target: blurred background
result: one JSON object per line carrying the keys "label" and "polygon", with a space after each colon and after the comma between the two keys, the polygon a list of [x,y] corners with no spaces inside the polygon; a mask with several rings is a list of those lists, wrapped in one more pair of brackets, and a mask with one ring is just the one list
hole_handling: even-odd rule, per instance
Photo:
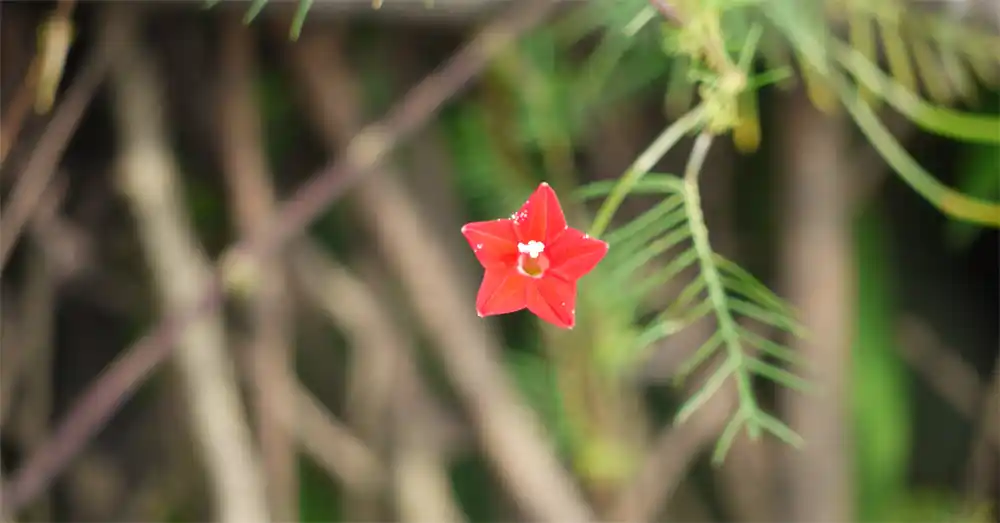
{"label": "blurred background", "polygon": [[[702,205],[713,247],[791,304],[811,336],[799,339],[765,327],[755,335],[785,344],[803,361],[795,371],[819,390],[807,395],[762,379],[754,385],[757,401],[804,438],[800,450],[767,434],[755,442],[740,432],[720,467],[710,457],[737,404],[737,387],[723,387],[682,424],[673,417],[699,384],[675,379],[681,366],[717,328],[710,320],[636,346],[644,327],[698,277],[695,266],[650,289],[639,305],[624,306],[615,272],[643,273],[666,267],[682,251],[666,250],[633,267],[611,256],[581,282],[577,328],[569,332],[546,326],[526,311],[481,320],[474,310],[481,269],[459,232],[463,223],[509,216],[543,180],[556,188],[572,226],[586,231],[602,198],[584,199],[579,187],[619,178],[664,128],[684,113],[697,96],[686,59],[677,59],[663,37],[677,22],[671,1],[557,2],[386,0],[378,10],[367,0],[316,1],[295,41],[296,2],[270,2],[246,25],[250,2],[62,2],[0,2],[2,338],[0,344],[0,423],[4,516],[10,521],[777,521],[996,521],[1000,486],[999,265],[998,232],[950,220],[898,178],[835,102],[799,74],[760,89],[740,110],[744,125],[714,141],[701,176]],[[935,103],[992,115],[999,111],[995,8],[987,1],[902,6],[983,36],[959,64],[944,45],[912,45],[921,93]],[[1000,199],[1000,146],[967,143],[926,133],[884,105],[874,105],[898,141],[944,184],[993,201]],[[656,195],[627,197],[611,227],[617,230],[657,204]],[[654,172],[683,174],[693,139],[685,138],[655,166]],[[781,33],[764,30],[762,71],[790,53]],[[832,1],[825,15],[839,35],[856,10]],[[225,299],[212,272],[226,266]],[[256,263],[228,249],[241,240]],[[442,70],[449,57],[472,40],[471,48]],[[932,31],[912,20],[911,37]]]}

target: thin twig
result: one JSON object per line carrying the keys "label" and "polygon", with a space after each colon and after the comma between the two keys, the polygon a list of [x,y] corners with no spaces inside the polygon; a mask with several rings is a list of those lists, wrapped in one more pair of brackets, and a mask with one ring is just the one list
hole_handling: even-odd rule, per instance
{"label": "thin twig", "polygon": [[24,227],[52,179],[58,164],[89,104],[103,80],[118,51],[120,46],[97,44],[91,51],[80,72],[67,92],[27,162],[5,206],[6,210],[0,219],[0,269],[4,266]]}
{"label": "thin twig", "polygon": [[[17,422],[12,423],[9,432],[15,436],[19,449],[25,453],[36,452],[47,435],[50,423],[53,399],[53,368],[54,348],[53,323],[55,319],[56,293],[56,278],[48,256],[36,241],[29,241],[30,260],[21,311],[23,321],[19,330],[23,337],[19,340],[24,359],[15,371],[20,375],[14,380],[21,392]],[[45,520],[52,519],[49,502],[43,499],[31,512],[32,519]]]}
{"label": "thin twig", "polygon": [[[115,94],[114,112],[122,140],[120,187],[135,217],[141,241],[165,311],[169,312],[187,309],[198,300],[205,284],[212,276],[208,261],[201,252],[184,210],[178,172],[167,139],[158,78],[149,53],[145,52],[136,33],[136,12],[117,6],[108,9],[105,30],[113,26],[125,34],[120,43],[131,51],[113,65],[111,76]],[[226,352],[223,322],[219,314],[207,314],[189,327],[181,338],[175,361],[187,395],[191,426],[212,486],[219,520],[229,523],[263,523],[271,520],[263,479],[240,397],[235,370]]]}
{"label": "thin twig", "polygon": [[[250,350],[252,385],[257,430],[274,518],[281,521],[298,521],[298,461],[291,433],[273,419],[294,400],[289,395],[295,379],[294,356],[290,346],[290,301],[285,291],[285,265],[279,256],[264,261],[246,298],[246,311],[251,332]],[[275,194],[265,156],[258,102],[252,90],[255,71],[253,42],[250,31],[233,13],[225,17],[221,47],[221,83],[219,91],[220,122],[219,135],[225,176],[229,189],[232,211],[240,236],[247,237],[263,230],[274,214]]]}
{"label": "thin twig", "polygon": [[10,414],[13,396],[16,389],[15,385],[24,359],[26,355],[22,343],[22,335],[23,324],[20,320],[23,313],[11,306],[11,292],[3,291],[0,295],[0,303],[3,307],[3,312],[0,316],[0,429],[4,429]]}
{"label": "thin twig", "polygon": [[328,472],[351,490],[365,490],[385,482],[386,474],[385,467],[366,445],[358,439],[342,424],[334,419],[318,400],[300,385],[296,383],[292,392],[293,402],[292,406],[284,405],[275,413],[282,425],[294,433],[302,446]]}
{"label": "thin twig", "polygon": [[994,366],[994,378],[987,384],[983,384],[974,368],[959,357],[954,349],[945,346],[937,334],[926,323],[915,317],[904,317],[897,326],[897,346],[902,359],[961,415],[972,422],[976,428],[972,439],[970,456],[966,469],[967,509],[974,510],[983,502],[991,499],[989,488],[1000,488],[1000,478],[997,474],[996,462],[1000,455],[1000,358]]}
{"label": "thin twig", "polygon": [[[412,334],[403,332],[393,321],[391,314],[383,310],[373,292],[360,282],[345,282],[351,276],[341,267],[333,274],[317,248],[308,254],[298,252],[298,257],[308,256],[311,276],[324,276],[326,299],[338,303],[326,304],[324,309],[335,322],[342,325],[351,342],[345,403],[345,419],[361,437],[389,459],[393,459],[399,450],[390,450],[392,408],[396,391],[407,382],[419,379],[410,358],[414,348],[410,341]],[[344,501],[345,519],[372,521],[386,519],[383,506],[384,488],[394,486],[390,482],[367,489],[351,491]],[[335,57],[340,57],[342,26],[323,35],[321,46],[333,51]],[[336,74],[342,77],[343,83],[354,84],[356,72],[334,63]],[[419,419],[404,430],[409,434],[426,432],[427,419]],[[354,109],[354,94],[346,97],[331,93],[348,111]],[[296,45],[303,50],[315,48],[319,40],[310,38]],[[325,68],[327,55],[312,57],[315,62],[307,67]],[[284,26],[276,24],[277,37],[284,41]],[[307,291],[312,294],[316,285],[315,281]],[[343,287],[345,283],[351,290],[345,294]]]}
{"label": "thin twig", "polygon": [[[363,219],[389,260],[416,308],[416,313],[428,335],[434,340],[432,347],[465,405],[486,456],[520,506],[532,519],[558,521],[588,521],[594,517],[572,480],[553,454],[537,420],[517,395],[496,358],[500,351],[493,340],[488,337],[480,319],[467,306],[460,286],[447,276],[459,270],[452,259],[445,255],[443,243],[429,230],[425,220],[400,184],[386,171],[366,180],[358,189],[358,200]],[[300,47],[297,71],[305,82],[316,110],[311,112],[332,149],[352,136],[363,116],[354,108],[362,106],[357,86],[344,85],[345,76],[323,65],[329,61],[306,55]]]}
{"label": "thin twig", "polygon": [[[4,163],[11,148],[16,141],[30,110],[34,106],[37,112],[49,112],[63,69],[72,39],[72,25],[71,17],[77,0],[60,0],[48,17],[35,31],[44,31],[45,36],[31,61],[19,88],[5,112],[5,117],[0,125],[0,166]],[[44,111],[37,111],[40,107]]]}
{"label": "thin twig", "polygon": [[[267,234],[244,239],[234,246],[234,252],[267,254],[276,250],[288,239],[297,235],[330,204],[366,175],[378,167],[381,158],[429,120],[446,100],[459,92],[469,80],[480,72],[493,56],[522,33],[542,21],[553,6],[547,0],[528,0],[517,4],[484,29],[445,64],[414,87],[387,117],[363,131],[352,143],[351,153],[318,174],[283,205],[276,218],[281,223]],[[168,357],[182,329],[205,313],[216,310],[222,300],[222,281],[217,270],[216,277],[205,284],[201,298],[188,309],[167,315],[152,331],[132,346],[85,392],[47,440],[3,486],[3,515],[10,514],[40,494],[118,408],[145,380],[151,371]]]}
{"label": "thin twig", "polygon": [[999,356],[993,370],[993,375],[981,398],[981,413],[975,422],[976,430],[972,443],[972,448],[966,469],[967,502],[973,510],[984,503],[993,502],[992,510],[1000,513],[1000,507],[996,500],[1000,499],[997,494],[1000,489],[1000,442],[1000,358]]}
{"label": "thin twig", "polygon": [[5,111],[4,117],[0,125],[0,166],[3,165],[11,148],[16,141],[33,104],[40,68],[37,59],[33,59],[29,65],[21,84]]}
{"label": "thin twig", "polygon": [[[455,425],[453,420],[442,421],[443,409],[434,403],[426,386],[420,378],[413,357],[411,344],[391,321],[391,316],[370,286],[353,275],[345,268],[322,254],[318,248],[303,242],[292,249],[296,279],[306,298],[324,311],[347,336],[354,351],[379,353],[381,359],[392,360],[392,376],[396,400],[405,399],[406,403],[397,410],[398,425],[391,432],[404,441],[396,443],[406,445],[412,438],[441,449],[455,448],[454,436],[440,429]],[[415,521],[453,521],[452,515],[461,511],[446,508],[458,505],[449,492],[430,490],[424,492],[425,497],[419,506],[407,504],[404,511],[416,510],[425,517],[418,517]],[[419,465],[425,470],[446,469],[442,456],[425,454]],[[393,478],[398,490],[411,490],[409,477],[400,478],[398,469]],[[378,483],[357,484],[353,492],[367,493],[385,485]],[[411,448],[398,448],[396,454],[394,468],[407,465],[398,463]]]}
{"label": "thin twig", "polygon": [[441,446],[456,453],[466,448],[468,441],[466,427],[431,392],[427,384],[421,379],[414,356],[416,352],[412,345],[412,335],[403,331],[393,322],[387,299],[381,299],[372,282],[359,276],[327,255],[317,246],[303,240],[295,243],[290,250],[294,269],[292,278],[306,299],[323,312],[347,335],[351,345],[371,350],[391,353],[396,361],[395,382],[396,388],[419,400],[422,409],[428,411],[425,417]]}
{"label": "thin twig", "polygon": [[974,367],[961,359],[953,350],[943,346],[943,342],[939,338],[925,323],[914,317],[906,317],[900,321],[898,328],[899,353],[903,360],[926,381],[931,388],[944,399],[960,414],[971,421],[977,417],[980,399],[985,397],[984,388]]}
{"label": "thin twig", "polygon": [[683,424],[663,429],[644,459],[642,467],[630,483],[622,491],[608,517],[609,521],[643,522],[656,520],[657,516],[682,481],[695,460],[720,432],[734,413],[737,394],[735,383],[729,383],[715,395]]}

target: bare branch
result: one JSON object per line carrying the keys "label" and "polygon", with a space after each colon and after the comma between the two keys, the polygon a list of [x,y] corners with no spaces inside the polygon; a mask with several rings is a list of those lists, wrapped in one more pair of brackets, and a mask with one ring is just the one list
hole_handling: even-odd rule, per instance
{"label": "bare branch", "polygon": [[[210,266],[198,246],[184,210],[177,171],[166,137],[158,79],[149,54],[143,52],[140,40],[135,37],[135,13],[115,6],[108,12],[107,27],[116,26],[125,33],[122,43],[130,49],[127,59],[116,62],[112,69],[112,81],[116,92],[114,110],[123,141],[120,187],[132,209],[150,268],[158,286],[164,310],[168,313],[191,308],[212,276]],[[218,314],[207,314],[184,331],[175,360],[187,393],[193,433],[198,441],[214,492],[221,521],[232,523],[270,522],[261,473],[243,411],[234,368],[226,353],[222,320]]]}
{"label": "bare branch", "polygon": [[[8,433],[13,435],[20,450],[25,453],[37,452],[48,432],[53,404],[53,371],[54,347],[53,324],[55,320],[56,292],[57,281],[50,260],[37,241],[30,241],[30,259],[20,313],[22,320],[18,330],[22,337],[18,341],[22,359],[14,370],[17,374],[13,381],[20,389],[20,399],[17,418],[11,421]],[[44,500],[31,510],[33,519],[52,520],[49,503]]]}
{"label": "bare branch", "polygon": [[4,266],[23,229],[54,175],[60,159],[93,97],[108,71],[109,66],[116,57],[119,47],[108,45],[96,45],[91,52],[58,108],[27,162],[5,206],[6,210],[0,219],[0,267]]}
{"label": "bare branch", "polygon": [[[534,519],[553,521],[587,521],[594,518],[568,474],[555,457],[533,412],[521,402],[497,360],[500,350],[490,338],[455,283],[447,276],[458,271],[452,259],[444,255],[442,242],[432,233],[410,199],[392,176],[384,173],[367,179],[358,189],[359,205],[364,220],[392,264],[416,308],[417,314],[426,331],[434,340],[433,347],[473,421],[481,445],[492,465],[523,510]],[[330,69],[329,61],[306,55],[301,51],[296,54],[297,71],[308,86],[323,133],[332,148],[349,139],[358,127],[362,116],[351,108],[360,107],[357,87],[343,84],[346,76]]]}
{"label": "bare branch", "polygon": [[[458,93],[468,81],[482,70],[493,56],[519,35],[541,21],[551,8],[551,3],[544,0],[531,0],[519,3],[483,30],[444,65],[413,88],[388,116],[356,137],[348,155],[319,173],[283,205],[276,218],[278,224],[267,232],[244,239],[233,247],[234,252],[265,254],[276,251],[286,241],[297,234],[350,187],[378,167],[383,155],[398,145],[434,115],[444,101]],[[179,331],[206,313],[213,311],[220,305],[222,297],[222,281],[217,270],[215,278],[205,283],[200,300],[185,310],[168,315],[148,334],[127,350],[80,398],[46,443],[3,485],[4,515],[13,512],[41,493],[114,412],[145,380],[150,372],[170,355],[173,343],[180,337]]]}
{"label": "bare branch", "polygon": [[940,395],[959,413],[968,419],[972,419],[976,416],[978,403],[983,396],[983,387],[974,368],[965,362],[951,350],[944,348],[936,333],[916,318],[909,317],[904,319],[899,323],[900,356]]}
{"label": "bare branch", "polygon": [[994,377],[988,385],[982,383],[975,369],[960,358],[954,349],[945,346],[938,336],[926,323],[915,317],[904,317],[897,326],[898,348],[901,356],[928,384],[939,395],[944,399],[959,413],[971,421],[976,427],[966,473],[969,509],[976,509],[974,505],[991,499],[989,488],[1000,489],[1000,478],[997,474],[996,462],[1000,455],[1000,358],[994,368]]}
{"label": "bare branch", "polygon": [[[298,521],[298,461],[292,437],[283,425],[273,419],[294,400],[289,394],[295,383],[294,354],[290,345],[290,301],[285,291],[285,266],[280,256],[264,260],[245,302],[251,333],[250,350],[253,399],[255,404],[257,431],[263,458],[267,485],[274,518],[281,521]],[[234,218],[241,236],[246,237],[261,231],[272,218],[276,204],[262,138],[258,103],[252,90],[255,70],[253,41],[250,32],[238,18],[231,14],[225,18],[221,46],[221,84],[219,89],[220,125],[218,132]]]}
{"label": "bare branch", "polygon": [[[655,520],[682,481],[695,460],[722,430],[735,411],[737,396],[736,384],[731,381],[683,424],[663,428],[645,457],[641,468],[629,484],[623,488],[608,517],[610,521],[642,522]],[[688,388],[695,391],[700,384],[696,381]],[[704,381],[705,375],[698,381]]]}
{"label": "bare branch", "polygon": [[994,366],[993,376],[981,399],[981,413],[976,421],[977,426],[967,467],[967,488],[969,504],[974,506],[993,501],[994,510],[1000,510],[994,501],[998,499],[997,493],[1000,489],[1000,443],[1000,356]]}
{"label": "bare branch", "polygon": [[[850,490],[852,444],[850,418],[845,400],[850,365],[853,292],[852,195],[843,131],[839,120],[827,118],[815,109],[802,91],[796,91],[781,108],[785,134],[783,149],[791,152],[786,159],[788,190],[782,206],[786,211],[783,245],[784,284],[789,301],[799,308],[802,323],[812,332],[810,338],[792,340],[792,348],[810,362],[809,377],[824,394],[804,396],[796,390],[782,390],[782,402],[790,424],[808,443],[802,450],[788,449],[785,455],[790,467],[788,481],[789,519],[799,521],[853,521],[853,503]],[[816,278],[816,272],[821,266],[824,277]]]}
{"label": "bare branch", "polygon": [[[403,519],[414,521],[455,521],[460,513],[450,491],[411,484],[416,481],[427,480],[435,483],[439,478],[437,474],[445,470],[444,457],[437,450],[454,449],[457,440],[454,431],[448,431],[457,421],[445,418],[444,410],[436,404],[420,378],[413,357],[413,347],[391,320],[391,316],[369,285],[352,275],[346,268],[323,256],[320,250],[303,242],[292,251],[299,286],[309,300],[326,312],[347,335],[355,351],[377,353],[379,359],[388,360],[393,381],[396,423],[387,430],[396,435],[398,447],[394,457],[395,473],[391,479],[401,496],[400,507]],[[420,490],[422,500],[419,504],[405,493]],[[413,475],[411,468],[420,472]]]}
{"label": "bare branch", "polygon": [[353,435],[338,421],[334,420],[327,410],[307,391],[296,383],[292,395],[294,399],[294,409],[284,406],[276,413],[284,426],[294,431],[303,447],[328,471],[351,490],[364,490],[380,484],[385,481],[385,471],[383,466],[367,446]]}

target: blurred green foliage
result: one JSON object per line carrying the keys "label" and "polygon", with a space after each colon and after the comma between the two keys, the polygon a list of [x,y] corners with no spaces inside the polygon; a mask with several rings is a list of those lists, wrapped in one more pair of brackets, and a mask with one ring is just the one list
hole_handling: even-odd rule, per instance
{"label": "blurred green foliage", "polygon": [[911,432],[909,378],[896,346],[895,328],[897,317],[894,298],[898,284],[891,268],[894,254],[890,251],[885,221],[878,209],[872,209],[859,218],[855,228],[857,285],[856,290],[856,322],[851,373],[851,395],[854,415],[858,511],[861,521],[896,521],[886,503],[894,503],[906,494]]}

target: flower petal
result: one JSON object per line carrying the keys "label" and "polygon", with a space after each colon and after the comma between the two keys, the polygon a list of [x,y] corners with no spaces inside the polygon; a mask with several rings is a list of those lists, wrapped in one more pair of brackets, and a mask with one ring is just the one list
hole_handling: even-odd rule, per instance
{"label": "flower petal", "polygon": [[547,245],[556,240],[561,233],[567,228],[567,223],[559,201],[554,191],[548,184],[543,182],[520,209],[511,218],[518,238],[521,242],[540,241]]}
{"label": "flower petal", "polygon": [[530,278],[518,273],[516,269],[487,269],[477,295],[476,308],[478,315],[482,317],[508,313],[522,309],[527,306],[526,293]]}
{"label": "flower petal", "polygon": [[527,292],[527,308],[543,320],[562,328],[573,328],[575,320],[576,284],[554,277],[545,277],[534,281],[535,285],[530,286]]}
{"label": "flower petal", "polygon": [[607,253],[609,246],[606,242],[590,237],[577,229],[569,228],[551,245],[547,246],[545,251],[551,263],[549,271],[560,277],[570,281],[575,281],[591,271],[604,257]]}
{"label": "flower petal", "polygon": [[518,253],[517,248],[517,237],[514,230],[512,221],[507,219],[496,220],[468,223],[462,227],[462,232],[480,263],[485,268],[504,266],[513,266],[516,262]]}

